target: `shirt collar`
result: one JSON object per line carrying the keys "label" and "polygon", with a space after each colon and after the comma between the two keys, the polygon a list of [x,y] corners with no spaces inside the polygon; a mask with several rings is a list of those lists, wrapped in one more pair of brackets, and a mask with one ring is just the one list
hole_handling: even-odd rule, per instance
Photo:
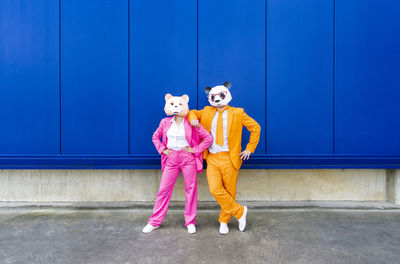
{"label": "shirt collar", "polygon": [[217,107],[217,111],[221,112],[221,113],[228,109],[228,105],[227,104],[224,108],[220,109]]}
{"label": "shirt collar", "polygon": [[[175,120],[175,115],[174,117],[170,119],[170,122],[173,124],[177,125],[178,127],[178,125]],[[180,125],[182,125],[185,120],[184,119]]]}

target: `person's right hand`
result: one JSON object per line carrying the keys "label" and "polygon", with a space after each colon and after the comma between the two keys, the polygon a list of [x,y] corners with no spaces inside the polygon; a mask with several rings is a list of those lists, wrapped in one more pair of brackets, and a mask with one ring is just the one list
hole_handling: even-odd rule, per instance
{"label": "person's right hand", "polygon": [[199,121],[195,119],[191,121],[191,125],[195,127],[199,127]]}
{"label": "person's right hand", "polygon": [[164,149],[162,153],[168,156],[169,154],[170,156],[170,150],[166,148],[167,149]]}

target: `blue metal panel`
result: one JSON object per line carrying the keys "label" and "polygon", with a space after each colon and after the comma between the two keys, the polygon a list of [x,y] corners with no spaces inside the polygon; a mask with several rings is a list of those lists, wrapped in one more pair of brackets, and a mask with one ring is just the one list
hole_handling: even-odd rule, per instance
{"label": "blue metal panel", "polygon": [[128,154],[128,5],[128,1],[93,0],[89,1],[68,0],[62,1],[61,12],[61,46],[62,50],[61,57],[61,109],[61,128],[62,132],[61,137],[62,143],[61,150],[62,154],[97,154],[101,153],[114,154]]}
{"label": "blue metal panel", "polygon": [[57,154],[59,150],[59,33],[59,8],[58,1],[44,0],[2,0],[0,4],[0,121],[1,125],[0,134],[0,154]]}
{"label": "blue metal panel", "polygon": [[164,108],[164,94],[169,93],[176,95],[188,94],[190,98],[189,107],[195,108],[197,100],[197,11],[197,1],[178,0],[166,1],[162,0],[148,1],[137,1],[131,1],[130,20],[131,71],[130,114],[130,147],[131,153],[150,154],[156,152],[151,140],[151,136],[158,125],[161,118],[165,117]]}
{"label": "blue metal panel", "polygon": [[335,83],[336,121],[335,125],[336,131],[336,152],[351,154],[400,154],[400,109],[399,105],[400,97],[400,1],[392,0],[381,1],[377,0],[368,1],[360,0],[347,1],[343,0],[336,0],[336,79]]}
{"label": "blue metal panel", "polygon": [[333,0],[326,1],[316,0],[269,0],[267,8],[267,153],[276,154],[322,154],[332,153],[333,149],[333,30]]}
{"label": "blue metal panel", "polygon": [[[255,153],[265,153],[265,29],[265,0],[259,0],[250,1],[244,0],[224,0],[218,1],[204,0],[199,2],[198,13],[199,26],[198,30],[199,60],[198,70],[199,98],[199,108],[203,108],[208,102],[203,89],[207,86],[221,85],[224,81],[230,81],[232,85],[231,91],[233,99],[229,105],[244,108],[246,112],[260,124],[262,129],[261,139]],[[248,140],[249,134],[244,128],[243,148]]]}
{"label": "blue metal panel", "polygon": [[[176,95],[189,94],[191,108],[202,108],[208,104],[203,90],[205,86],[220,84],[227,79],[232,82],[233,106],[244,107],[262,126],[262,139],[255,155],[243,164],[243,168],[255,169],[264,168],[400,168],[400,130],[398,102],[400,98],[400,15],[400,2],[395,0],[377,1],[345,0],[264,0],[252,0],[189,1],[181,0],[162,1],[124,0],[119,1],[95,0],[63,0],[60,9],[58,0],[2,0],[0,6],[0,168],[115,169],[160,168],[160,159],[151,142],[151,135],[163,115],[164,93],[171,92]],[[248,139],[248,133],[244,133],[244,140]],[[60,114],[61,118],[61,142],[60,137]]]}

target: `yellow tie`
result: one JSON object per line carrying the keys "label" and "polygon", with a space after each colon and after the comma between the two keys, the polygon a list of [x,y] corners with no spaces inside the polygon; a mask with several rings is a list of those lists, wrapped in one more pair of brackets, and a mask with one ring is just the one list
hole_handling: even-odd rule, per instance
{"label": "yellow tie", "polygon": [[223,119],[222,114],[225,109],[223,110],[221,110],[217,109],[218,113],[217,125],[216,136],[216,144],[220,146],[222,146],[224,144],[223,127]]}

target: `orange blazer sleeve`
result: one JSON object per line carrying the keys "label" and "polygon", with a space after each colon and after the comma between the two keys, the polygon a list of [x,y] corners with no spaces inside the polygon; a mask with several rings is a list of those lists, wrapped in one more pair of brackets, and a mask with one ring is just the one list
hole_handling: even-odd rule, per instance
{"label": "orange blazer sleeve", "polygon": [[191,122],[193,120],[201,120],[202,113],[204,109],[200,110],[190,110],[188,114],[188,121]]}
{"label": "orange blazer sleeve", "polygon": [[253,154],[259,142],[260,135],[261,129],[260,125],[252,118],[249,116],[243,111],[242,116],[242,123],[247,129],[247,130],[251,132],[249,142],[246,147],[246,150],[250,151]]}

